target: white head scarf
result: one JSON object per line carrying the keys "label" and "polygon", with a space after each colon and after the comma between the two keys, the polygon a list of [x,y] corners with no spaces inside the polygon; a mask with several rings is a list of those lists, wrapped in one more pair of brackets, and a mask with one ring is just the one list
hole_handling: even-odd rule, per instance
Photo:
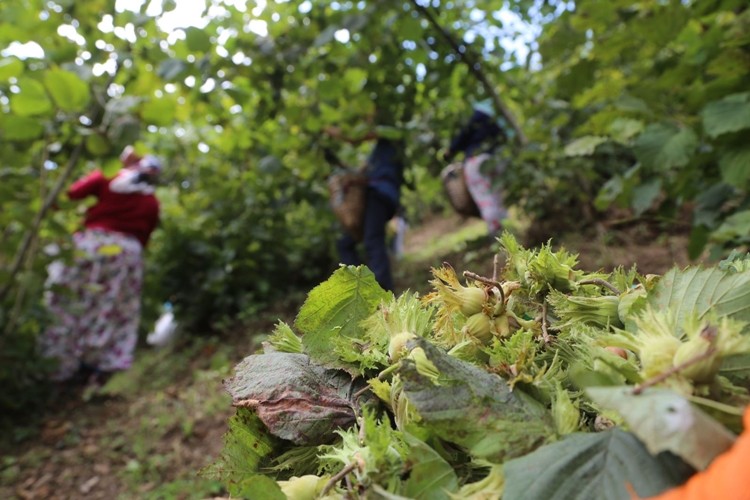
{"label": "white head scarf", "polygon": [[156,157],[152,155],[146,155],[131,167],[123,168],[110,183],[109,187],[111,191],[122,194],[130,194],[134,193],[145,194],[153,194],[155,190],[154,185],[145,178],[143,174],[147,174],[150,177],[156,176],[161,171],[162,165],[160,160]]}

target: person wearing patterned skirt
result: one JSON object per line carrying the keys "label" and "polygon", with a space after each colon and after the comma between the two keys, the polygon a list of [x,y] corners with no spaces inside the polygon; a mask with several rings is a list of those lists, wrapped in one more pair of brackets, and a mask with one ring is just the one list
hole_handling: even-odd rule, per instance
{"label": "person wearing patterned skirt", "polygon": [[506,165],[502,163],[491,165],[492,155],[496,148],[512,137],[513,131],[502,118],[498,118],[488,101],[480,101],[473,106],[473,113],[468,121],[453,138],[442,159],[449,161],[459,153],[464,153],[463,173],[467,188],[478,208],[482,218],[486,223],[490,234],[497,234],[502,229],[503,220],[508,216],[503,200],[501,179]]}
{"label": "person wearing patterned skirt", "polygon": [[49,281],[50,289],[46,297],[47,305],[53,317],[52,323],[41,335],[39,343],[41,354],[58,362],[52,378],[57,381],[67,380],[84,368],[92,372],[92,383],[112,372],[128,369],[132,364],[138,329],[143,271],[143,251],[159,221],[159,203],[154,194],[154,186],[161,168],[161,162],[154,156],[138,157],[131,148],[126,148],[121,157],[124,167],[112,178],[107,178],[101,171],[96,170],[73,184],[67,193],[71,199],[78,200],[93,196],[98,200],[87,210],[82,230],[73,236],[74,252],[73,262],[62,265]]}

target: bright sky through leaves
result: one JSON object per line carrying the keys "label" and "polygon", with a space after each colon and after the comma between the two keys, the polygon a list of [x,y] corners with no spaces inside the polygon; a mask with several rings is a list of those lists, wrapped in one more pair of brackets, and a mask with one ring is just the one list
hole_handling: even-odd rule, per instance
{"label": "bright sky through leaves", "polygon": [[[516,62],[506,61],[503,65],[503,69],[507,69],[515,64],[522,64],[529,52],[529,47],[538,35],[540,28],[528,25],[514,13],[504,7],[490,15],[503,22],[505,33],[500,33],[496,30],[488,30],[483,20],[487,14],[479,10],[474,10],[469,17],[476,23],[465,35],[465,40],[471,44],[479,33],[487,39],[486,50],[492,50],[494,37],[506,52],[515,54]],[[175,30],[190,27],[204,28],[211,18],[221,15],[226,11],[226,6],[245,12],[246,4],[241,0],[222,0],[221,4],[212,4],[206,9],[206,0],[183,0],[175,3],[172,10],[162,11],[162,0],[150,0],[145,12],[148,16],[159,17],[157,24],[164,32],[169,34],[171,44],[177,36]],[[20,58],[37,58],[41,59],[45,57],[43,49],[35,42],[22,43],[14,42],[1,54],[5,56],[15,55]],[[134,42],[135,34],[132,25],[121,27],[113,27],[111,15],[104,15],[98,28],[105,32],[115,31],[118,37]],[[137,12],[149,0],[116,0],[115,7],[116,12],[130,11]],[[71,25],[63,25],[58,30],[59,34],[81,45],[86,41]],[[267,22],[258,19],[251,19],[247,26],[248,30],[260,36],[268,36]],[[340,43],[348,43],[351,39],[351,33],[344,28],[335,33],[335,39]],[[257,0],[251,11],[252,16],[257,16],[266,8],[267,0]],[[299,4],[298,11],[302,14],[307,14],[313,9],[312,1],[306,0]],[[95,68],[95,73],[111,72],[113,67]],[[532,66],[539,66],[536,57]],[[223,45],[225,38],[219,41],[219,45]],[[512,32],[515,36],[507,35]]]}

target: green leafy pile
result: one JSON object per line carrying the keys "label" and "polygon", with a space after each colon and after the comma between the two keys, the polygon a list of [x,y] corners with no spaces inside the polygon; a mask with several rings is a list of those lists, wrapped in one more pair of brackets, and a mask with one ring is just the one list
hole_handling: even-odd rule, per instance
{"label": "green leafy pile", "polygon": [[449,265],[433,270],[433,292],[422,297],[408,291],[397,297],[380,289],[366,267],[342,267],[310,293],[292,326],[280,322],[260,353],[245,358],[225,385],[238,411],[230,421],[223,453],[204,473],[222,479],[233,496],[252,498],[474,498],[630,498],[632,490],[643,498],[680,484],[731,446],[741,427],[741,411],[750,401],[750,275],[747,256],[737,256],[718,267],[673,269],[663,276],[642,276],[635,270],[618,269],[610,273],[587,273],[577,268],[576,256],[548,245],[526,250],[507,232],[499,241],[506,260],[500,276],[484,277],[465,271],[463,281]]}

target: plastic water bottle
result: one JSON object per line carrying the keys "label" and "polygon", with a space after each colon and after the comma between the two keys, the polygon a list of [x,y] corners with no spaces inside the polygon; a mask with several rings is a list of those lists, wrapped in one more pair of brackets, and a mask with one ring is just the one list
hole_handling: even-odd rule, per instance
{"label": "plastic water bottle", "polygon": [[405,239],[407,228],[407,223],[405,218],[401,216],[395,216],[395,237],[393,243],[393,250],[395,258],[399,260],[403,257],[404,253],[404,247]]}
{"label": "plastic water bottle", "polygon": [[158,347],[162,347],[168,344],[176,338],[177,334],[177,326],[172,309],[172,305],[170,302],[166,302],[163,306],[163,313],[156,322],[153,331],[149,333],[146,340],[149,345]]}

